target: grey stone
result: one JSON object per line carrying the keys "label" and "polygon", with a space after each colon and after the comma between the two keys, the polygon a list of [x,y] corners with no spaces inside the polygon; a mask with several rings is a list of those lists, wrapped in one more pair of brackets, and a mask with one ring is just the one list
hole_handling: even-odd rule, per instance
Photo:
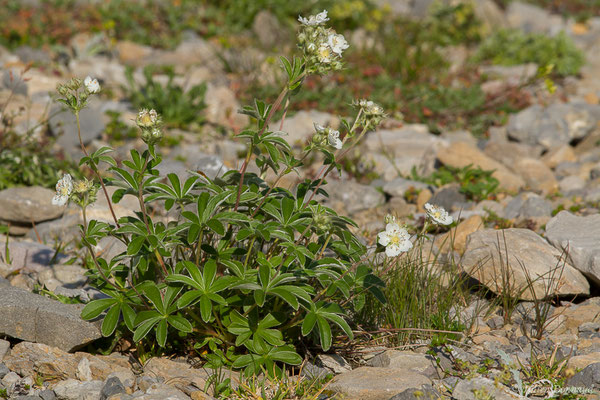
{"label": "grey stone", "polygon": [[24,63],[45,63],[43,64],[50,63],[51,59],[48,53],[42,49],[36,49],[29,46],[20,46],[13,51]]}
{"label": "grey stone", "polygon": [[543,216],[550,216],[553,210],[552,203],[537,194],[531,193],[523,193],[512,199],[506,206],[504,213],[504,217],[508,219],[523,218],[529,218]]}
{"label": "grey stone", "polygon": [[111,396],[116,394],[125,393],[125,387],[117,377],[113,376],[113,377],[108,378],[104,384],[100,393],[100,400],[105,400]]}
{"label": "grey stone", "polygon": [[511,115],[508,125],[508,134],[510,138],[522,142],[534,145],[538,144],[547,149],[560,145],[569,143],[574,140],[583,138],[596,126],[596,120],[588,110],[584,109],[577,105],[573,104],[554,103],[545,109],[538,105],[534,105],[516,114]]}
{"label": "grey stone", "polygon": [[6,288],[0,291],[0,313],[3,317],[0,321],[0,333],[24,340],[42,343],[57,347],[66,351],[72,351],[102,336],[98,325],[94,323],[83,321],[80,316],[82,305],[64,304],[54,300],[16,288]]}
{"label": "grey stone", "polygon": [[465,195],[461,193],[458,185],[448,185],[437,190],[428,202],[434,205],[440,206],[449,211],[453,211],[458,208],[458,209],[463,208],[467,200]]}
{"label": "grey stone", "polygon": [[530,32],[551,34],[555,34],[566,28],[560,15],[553,15],[548,11],[538,6],[519,1],[512,1],[508,6],[505,15],[508,23],[510,27],[521,29],[526,32]]}
{"label": "grey stone", "polygon": [[45,390],[40,391],[38,395],[43,400],[54,400],[56,399],[56,395],[53,390],[49,389],[45,389]]}
{"label": "grey stone", "polygon": [[440,393],[431,385],[423,385],[420,389],[411,388],[406,390],[390,398],[389,400],[415,400],[436,399],[441,398]]}
{"label": "grey stone", "polygon": [[[8,246],[10,254],[11,262],[8,270],[0,269],[3,273],[10,273],[17,270],[21,270],[24,272],[38,272],[48,268],[52,261],[58,263],[62,261],[66,261],[68,257],[64,254],[56,252],[53,248],[39,243],[23,241],[17,242],[10,240]],[[5,249],[5,242],[0,240],[0,249]],[[0,255],[0,261],[4,256],[4,250]]]}
{"label": "grey stone", "polygon": [[4,376],[1,381],[2,383],[5,387],[9,387],[14,384],[18,382],[21,378],[20,377],[17,373],[11,371]]}
{"label": "grey stone", "polygon": [[422,190],[430,187],[426,183],[410,180],[399,177],[387,182],[383,186],[383,191],[387,194],[393,197],[403,197],[406,192],[410,189]]}
{"label": "grey stone", "polygon": [[10,371],[7,366],[3,363],[0,363],[0,379],[3,379]]}
{"label": "grey stone", "polygon": [[[306,111],[303,110],[285,119],[281,129],[285,134],[284,138],[292,145],[300,144],[301,146],[305,145],[315,132],[314,123],[318,124],[322,126],[328,126],[336,129],[339,123],[339,119],[335,115],[314,110]],[[272,128],[278,130],[281,125],[280,120],[271,124]]]}
{"label": "grey stone", "polygon": [[373,367],[360,367],[336,376],[329,386],[328,389],[346,396],[350,398],[365,400],[374,400],[387,399],[410,388],[420,388],[426,384],[431,384],[431,380],[425,376],[411,371],[406,371],[402,369],[379,368]]}
{"label": "grey stone", "polygon": [[22,396],[13,397],[14,400],[41,400],[41,397],[40,397],[36,395],[20,395]]}
{"label": "grey stone", "polygon": [[567,385],[569,386],[586,388],[596,390],[600,389],[600,362],[589,365],[579,372],[574,375],[567,381]]}
{"label": "grey stone", "polygon": [[[54,136],[58,136],[57,143],[59,146],[73,156],[77,156],[81,153],[75,116],[70,111],[64,110],[60,105],[56,104],[50,108],[49,115],[53,116],[49,121],[51,131]],[[99,137],[105,128],[104,110],[97,104],[91,102],[89,106],[80,111],[80,116],[81,136],[84,144],[88,144],[93,140]]]}
{"label": "grey stone", "polygon": [[204,155],[197,158],[194,170],[199,171],[207,175],[210,179],[214,179],[219,176],[221,176],[229,170],[224,164],[222,159],[218,156],[214,155]]}
{"label": "grey stone", "polygon": [[261,45],[266,48],[270,48],[279,43],[285,42],[288,35],[285,35],[286,29],[282,26],[277,17],[267,10],[263,10],[256,14],[252,25],[252,29]]}
{"label": "grey stone", "polygon": [[16,94],[27,96],[28,92],[28,86],[21,76],[19,70],[14,68],[4,70],[2,77],[2,83],[1,87],[6,89],[11,90]]}
{"label": "grey stone", "polygon": [[596,283],[600,285],[600,249],[597,244],[600,239],[600,215],[578,216],[574,215],[567,211],[561,211],[546,224],[546,237],[549,242],[559,250],[565,252],[568,262]]}
{"label": "grey stone", "polygon": [[9,342],[6,340],[0,339],[0,360],[1,362],[4,358],[6,356],[10,354],[10,342]]}
{"label": "grey stone", "polygon": [[68,379],[60,382],[54,387],[54,392],[59,400],[98,400],[103,386],[103,381],[97,380],[86,382],[82,382],[72,379]]}
{"label": "grey stone", "polygon": [[331,374],[330,370],[318,366],[310,362],[306,362],[303,367],[301,371],[301,376],[305,377],[309,379],[324,379],[327,375]]}
{"label": "grey stone", "polygon": [[322,186],[328,193],[330,197],[326,198],[320,194],[315,196],[316,200],[321,200],[329,206],[339,211],[344,210],[351,214],[362,211],[372,209],[385,203],[385,196],[372,186],[364,185],[351,180],[330,180],[327,184]]}
{"label": "grey stone", "polygon": [[60,217],[64,211],[64,207],[53,205],[51,201],[55,194],[53,190],[37,186],[31,187],[13,187],[0,191],[0,220],[29,224],[33,222],[39,222],[54,219]]}
{"label": "grey stone", "polygon": [[433,379],[439,377],[438,373],[437,373],[435,360],[432,356],[423,354],[405,351],[389,350],[374,357],[368,361],[367,365],[374,367],[397,369],[405,369],[428,377]]}
{"label": "grey stone", "polygon": [[352,368],[348,362],[344,358],[337,354],[322,354],[318,356],[318,361],[325,367],[329,369],[335,373],[338,374],[345,372],[350,371]]}
{"label": "grey stone", "polygon": [[[69,243],[78,240],[81,236],[81,232],[78,225],[81,223],[81,217],[78,215],[70,215],[64,214],[61,218],[36,224],[36,231],[30,230],[26,237],[32,240],[37,240],[38,234],[40,239],[44,243],[60,242]],[[97,195],[101,196],[101,192]]]}
{"label": "grey stone", "polygon": [[[527,229],[506,229],[502,230],[484,229],[475,232],[469,235],[461,264],[464,271],[498,294],[510,289],[509,295],[525,300],[543,299],[548,296],[559,295],[585,295],[589,293],[589,284],[583,275],[569,264],[561,260],[562,253],[532,231]],[[510,273],[511,278],[510,287],[503,287],[502,274]]]}
{"label": "grey stone", "polygon": [[[487,398],[486,395],[497,400],[508,400],[517,399],[520,397],[509,394],[507,389],[495,384],[493,380],[482,377],[478,377],[470,380],[460,380],[454,388],[451,397],[462,400],[476,400],[482,398]],[[480,393],[479,397],[476,393]]]}

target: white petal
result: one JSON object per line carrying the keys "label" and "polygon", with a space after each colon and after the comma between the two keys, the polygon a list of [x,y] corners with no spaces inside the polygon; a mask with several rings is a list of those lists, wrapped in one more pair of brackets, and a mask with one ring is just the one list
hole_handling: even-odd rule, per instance
{"label": "white petal", "polygon": [[388,247],[387,245],[385,252],[387,257],[394,257],[400,254],[401,252],[400,248],[398,246],[394,245],[389,245]]}
{"label": "white petal", "polygon": [[380,232],[378,235],[378,241],[380,245],[386,246],[389,244],[390,240],[390,238],[386,232]]}
{"label": "white petal", "polygon": [[386,232],[387,234],[391,234],[399,231],[400,229],[400,228],[397,223],[395,223],[391,222],[393,223],[388,223],[386,227]]}
{"label": "white petal", "polygon": [[56,195],[52,198],[52,204],[55,205],[61,206],[65,205],[67,201],[67,197],[66,196],[62,196]]}
{"label": "white petal", "polygon": [[432,212],[432,211],[434,207],[434,206],[429,203],[425,203],[424,207],[428,212]]}
{"label": "white petal", "polygon": [[407,239],[399,244],[398,246],[401,252],[406,252],[410,250],[413,246],[412,242],[409,242],[411,241]]}

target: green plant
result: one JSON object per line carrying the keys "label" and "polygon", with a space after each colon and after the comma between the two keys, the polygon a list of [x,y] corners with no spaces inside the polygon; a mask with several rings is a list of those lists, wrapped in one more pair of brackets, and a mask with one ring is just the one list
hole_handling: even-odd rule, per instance
{"label": "green plant", "polygon": [[474,61],[478,62],[485,61],[490,61],[494,64],[503,65],[514,65],[528,63],[535,63],[541,68],[552,67],[554,72],[560,76],[576,75],[584,62],[584,55],[574,44],[570,38],[563,32],[554,37],[550,37],[540,34],[526,34],[518,30],[510,30],[504,29],[495,32],[482,43],[474,57]]}
{"label": "green plant", "polygon": [[128,125],[120,120],[121,113],[116,111],[106,111],[106,115],[110,118],[109,122],[106,125],[104,133],[106,136],[109,143],[113,146],[119,146],[124,144],[126,140],[133,139],[137,138],[138,132],[136,128]]}
{"label": "green plant", "polygon": [[185,92],[182,88],[174,83],[175,73],[171,67],[166,67],[161,71],[167,75],[168,79],[165,86],[154,80],[153,75],[158,71],[156,67],[146,66],[143,71],[145,82],[140,88],[135,82],[133,76],[133,69],[129,68],[126,71],[126,76],[129,83],[128,96],[133,105],[138,108],[150,108],[154,109],[161,114],[166,125],[183,128],[194,124],[196,128],[204,122],[201,110],[205,108],[204,97],[206,90],[206,84],[195,85]]}
{"label": "green plant", "polygon": [[[156,147],[162,138],[162,122],[156,110],[141,110],[136,121],[147,148],[142,152],[131,150],[129,159],[119,164],[109,156],[111,148],[103,147],[90,154],[80,140],[84,156],[80,162],[92,170],[106,197],[114,220],[112,224],[87,219],[86,209],[97,198],[98,184],[86,180],[73,182],[69,176],[64,176],[57,185],[56,203],[76,202],[83,210],[82,241],[89,251],[94,267],[89,273],[92,284],[105,294],[106,298],[88,303],[81,313],[85,319],[93,319],[105,313],[101,332],[109,337],[121,329],[132,334],[140,359],[164,350],[211,350],[206,355],[209,365],[244,369],[246,374],[266,373],[270,377],[283,375],[281,364],[300,364],[302,359],[295,349],[300,342],[327,350],[333,345],[334,331],[340,329],[351,339],[354,334],[345,318],[348,311],[359,307],[368,291],[383,300],[380,282],[363,260],[366,248],[350,231],[354,222],[313,200],[317,193],[326,194],[322,187],[328,174],[337,168],[349,150],[384,118],[383,109],[365,99],[356,103],[358,111],[353,123],[343,122],[345,149],[336,130],[320,127],[300,158],[296,158],[287,142],[269,127],[273,115],[301,85],[305,76],[312,71],[322,74],[341,68],[341,53],[345,41],[340,34],[326,55],[322,49],[332,31],[319,24],[303,24],[299,38],[305,57],[280,60],[289,80],[273,105],[255,99],[254,105],[241,110],[255,119],[256,127],[239,133],[238,138],[248,141],[248,151],[241,167],[213,180],[198,172],[182,181],[175,173],[161,179],[157,169],[162,159]],[[295,193],[277,186],[280,179],[302,165],[303,160],[315,150],[324,154],[324,167],[317,178],[300,183]],[[73,111],[80,133],[79,113],[96,91],[76,78],[58,88],[63,103]],[[127,245],[127,250],[112,259],[97,257],[92,248],[104,237],[112,237]],[[139,209],[133,215],[117,219],[111,207],[125,195],[138,199]],[[149,208],[160,204],[179,213],[179,219],[167,223],[151,216]],[[103,178],[100,174],[99,163],[107,163],[113,178]],[[278,175],[272,186],[261,178],[270,170]],[[110,200],[106,189],[107,183],[118,188]],[[259,173],[250,173],[247,169],[253,158]],[[194,104],[186,104],[190,114],[195,114]]]}
{"label": "green plant", "polygon": [[435,1],[430,8],[431,14],[428,31],[433,41],[441,45],[473,44],[479,42],[481,38],[483,28],[475,13],[474,5],[470,2],[461,2],[457,4],[448,4],[442,1]]}
{"label": "green plant", "polygon": [[6,388],[0,388],[0,397],[6,399],[8,399],[9,398],[8,393]]}
{"label": "green plant", "polygon": [[500,182],[493,176],[493,171],[486,171],[478,167],[474,168],[471,164],[462,168],[443,166],[436,170],[428,177],[422,177],[418,175],[414,167],[411,172],[411,179],[421,181],[439,187],[451,183],[457,182],[460,186],[460,192],[465,194],[468,199],[478,201],[486,199],[495,192]]}
{"label": "green plant", "polygon": [[411,341],[416,337],[425,336],[431,338],[432,345],[440,345],[449,341],[461,339],[463,333],[469,326],[469,321],[460,320],[460,311],[467,305],[471,295],[465,288],[465,277],[457,273],[457,266],[451,259],[448,265],[444,265],[439,257],[433,253],[433,247],[427,249],[425,232],[430,228],[426,222],[419,234],[413,249],[402,256],[383,263],[380,268],[380,275],[384,277],[386,303],[381,303],[372,296],[367,296],[365,305],[358,315],[358,319],[365,327],[376,328],[378,333],[390,332],[394,335],[393,344],[403,344]]}

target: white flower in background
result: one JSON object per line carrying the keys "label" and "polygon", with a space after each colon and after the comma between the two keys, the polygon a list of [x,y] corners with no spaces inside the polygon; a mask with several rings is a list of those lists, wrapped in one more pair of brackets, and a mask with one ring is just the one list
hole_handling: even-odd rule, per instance
{"label": "white flower in background", "polygon": [[453,223],[453,219],[444,208],[427,203],[424,206],[427,212],[428,216],[434,223],[444,225],[449,225]]}
{"label": "white flower in background", "polygon": [[321,133],[319,134],[325,133],[327,128],[316,123],[313,123],[314,126],[317,133]]}
{"label": "white flower in background", "polygon": [[318,56],[319,60],[321,63],[325,63],[327,64],[331,62],[331,50],[327,43],[322,43],[324,44],[321,44],[318,50]]}
{"label": "white flower in background", "polygon": [[386,229],[378,234],[378,243],[386,247],[385,252],[387,257],[394,257],[398,255],[402,252],[408,252],[413,246],[410,240],[410,235],[404,227],[400,227],[396,222],[391,222],[386,225]]}
{"label": "white flower in background", "polygon": [[52,200],[52,204],[62,206],[66,204],[73,189],[73,183],[70,174],[64,174],[62,178],[57,182],[56,187],[56,193]]}
{"label": "white flower in background", "polygon": [[84,83],[86,90],[90,93],[96,93],[100,92],[100,87],[99,83],[97,79],[93,79],[89,76],[88,76],[84,79]]}
{"label": "white flower in background", "polygon": [[376,103],[370,100],[367,100],[363,99],[359,101],[359,104],[363,109],[366,115],[382,115],[384,112],[382,107]]}
{"label": "white flower in background", "polygon": [[337,34],[333,33],[328,36],[328,42],[329,46],[333,52],[340,56],[341,56],[343,51],[349,47],[348,43],[347,42],[342,34]]}
{"label": "white flower in background", "polygon": [[320,25],[329,20],[327,16],[327,11],[325,10],[316,15],[310,16],[307,18],[305,18],[301,16],[298,17],[298,21],[304,25],[311,26],[315,26]]}
{"label": "white flower in background", "polygon": [[342,142],[339,138],[339,131],[330,128],[329,131],[328,136],[328,140],[329,144],[338,150],[342,148]]}
{"label": "white flower in background", "polygon": [[141,128],[151,128],[157,126],[160,122],[158,114],[154,109],[148,110],[143,108],[138,114],[136,122]]}

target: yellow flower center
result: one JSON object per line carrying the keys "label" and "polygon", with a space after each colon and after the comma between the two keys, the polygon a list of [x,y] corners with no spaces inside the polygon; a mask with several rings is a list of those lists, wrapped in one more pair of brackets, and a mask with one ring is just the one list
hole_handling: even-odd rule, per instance
{"label": "yellow flower center", "polygon": [[152,119],[149,113],[144,113],[141,118],[141,123],[145,125],[149,125],[152,124]]}
{"label": "yellow flower center", "polygon": [[322,59],[328,59],[330,56],[330,51],[328,47],[321,47],[319,50],[319,55],[321,58]]}
{"label": "yellow flower center", "polygon": [[398,245],[400,242],[400,237],[398,235],[394,235],[390,237],[390,243],[396,245]]}
{"label": "yellow flower center", "polygon": [[69,190],[67,186],[66,185],[62,185],[59,190],[62,197],[63,196],[68,196],[69,192]]}
{"label": "yellow flower center", "polygon": [[437,211],[433,213],[434,218],[438,219],[441,218],[442,215],[440,211]]}

